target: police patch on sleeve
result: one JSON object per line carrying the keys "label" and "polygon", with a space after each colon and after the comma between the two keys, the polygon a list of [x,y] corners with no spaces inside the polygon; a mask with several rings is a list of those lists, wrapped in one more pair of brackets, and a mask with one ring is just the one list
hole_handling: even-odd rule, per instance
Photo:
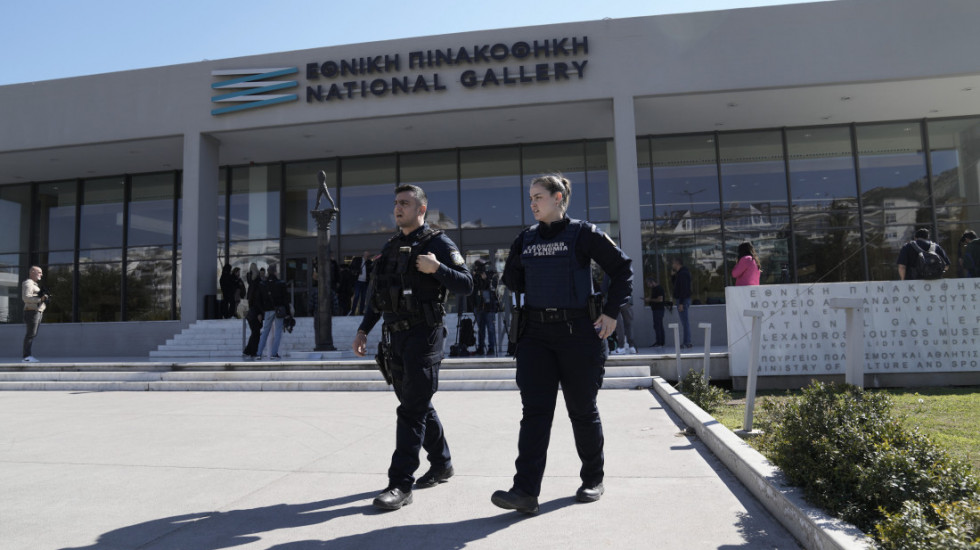
{"label": "police patch on sleeve", "polygon": [[459,251],[453,250],[451,253],[451,258],[453,262],[456,266],[460,266],[464,265],[465,261]]}

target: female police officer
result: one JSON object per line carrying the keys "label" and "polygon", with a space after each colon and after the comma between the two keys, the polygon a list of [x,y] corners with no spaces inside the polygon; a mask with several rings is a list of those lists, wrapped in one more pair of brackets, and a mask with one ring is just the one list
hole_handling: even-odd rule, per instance
{"label": "female police officer", "polygon": [[[605,340],[614,331],[619,310],[627,301],[632,289],[631,260],[601,231],[590,223],[566,217],[572,184],[559,174],[535,177],[530,186],[530,206],[537,224],[523,231],[513,243],[503,274],[504,283],[515,292],[524,292],[522,329],[516,346],[517,378],[523,406],[513,487],[507,491],[496,491],[490,500],[498,507],[536,514],[558,390],[560,384],[571,423],[577,451],[582,463],[580,474],[582,484],[575,495],[579,502],[594,502],[603,494],[603,434],[596,401],[608,352]],[[600,312],[594,300],[591,261],[596,262],[611,279],[607,300]]]}

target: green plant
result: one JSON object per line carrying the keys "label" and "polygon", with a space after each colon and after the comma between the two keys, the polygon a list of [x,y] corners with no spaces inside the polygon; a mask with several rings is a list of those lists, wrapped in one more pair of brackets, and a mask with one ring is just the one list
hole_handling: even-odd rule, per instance
{"label": "green plant", "polygon": [[868,532],[888,514],[898,512],[907,500],[927,505],[975,498],[980,488],[967,465],[952,459],[945,452],[916,430],[908,430],[890,414],[891,404],[888,395],[878,392],[866,392],[855,386],[814,382],[798,397],[763,402],[758,425],[764,433],[759,443],[763,453],[784,472],[789,482],[800,487],[812,503]]}
{"label": "green plant", "polygon": [[980,501],[961,501],[924,506],[914,501],[906,501],[898,512],[885,514],[885,520],[876,526],[876,537],[882,550],[963,550],[980,548]]}
{"label": "green plant", "polygon": [[685,396],[706,412],[711,413],[719,408],[730,399],[730,392],[722,388],[710,385],[704,378],[700,371],[690,370],[680,383],[675,387],[686,395]]}

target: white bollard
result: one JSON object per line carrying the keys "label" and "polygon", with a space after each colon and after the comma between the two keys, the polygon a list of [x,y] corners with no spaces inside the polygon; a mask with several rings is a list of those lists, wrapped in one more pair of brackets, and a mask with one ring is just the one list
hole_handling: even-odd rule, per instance
{"label": "white bollard", "polygon": [[864,388],[863,363],[864,356],[863,317],[863,300],[859,298],[831,298],[828,303],[833,309],[845,309],[846,327],[846,337],[845,341],[846,357],[846,364],[845,383]]}
{"label": "white bollard", "polygon": [[675,353],[677,376],[677,381],[681,382],[682,378],[681,371],[681,357],[679,335],[679,323],[670,323],[667,327],[673,330],[674,341],[675,345]]}
{"label": "white bollard", "polygon": [[744,315],[748,317],[752,317],[752,332],[751,347],[746,395],[746,407],[743,425],[744,432],[752,432],[753,415],[760,355],[761,335],[761,325],[763,312],[758,310],[745,310]]}
{"label": "white bollard", "polygon": [[705,329],[704,348],[703,377],[705,382],[707,383],[709,379],[710,352],[711,344],[711,323],[699,323],[699,328]]}

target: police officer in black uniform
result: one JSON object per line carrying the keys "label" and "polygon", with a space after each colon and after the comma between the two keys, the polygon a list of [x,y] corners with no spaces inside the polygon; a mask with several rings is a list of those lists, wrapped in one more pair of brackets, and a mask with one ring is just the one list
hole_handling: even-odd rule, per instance
{"label": "police officer in black uniform", "polygon": [[[388,472],[389,486],[374,499],[373,506],[387,510],[396,510],[412,502],[412,488],[427,488],[448,480],[454,473],[443,427],[431,402],[438,385],[438,376],[446,331],[443,322],[447,289],[465,296],[473,290],[473,280],[457,247],[447,236],[424,222],[428,199],[422,189],[413,185],[402,185],[395,189],[394,217],[400,232],[390,239],[373,267],[368,293],[369,303],[353,343],[355,354],[362,357],[366,354],[367,334],[383,315],[383,338],[390,343],[389,365],[393,388],[400,403],[397,409],[396,446]],[[430,469],[416,481],[413,476],[419,465],[419,449],[426,449]]]}
{"label": "police officer in black uniform", "polygon": [[[523,294],[522,325],[516,348],[517,378],[523,407],[513,488],[493,493],[491,500],[498,507],[536,514],[557,398],[560,383],[573,432],[577,453],[582,462],[580,473],[582,484],[575,495],[578,502],[594,502],[603,495],[604,440],[596,399],[603,377],[608,350],[605,340],[615,329],[619,309],[627,302],[632,290],[631,260],[600,230],[591,223],[570,219],[565,215],[571,192],[571,183],[559,173],[535,178],[530,187],[531,209],[538,223],[522,232],[513,243],[502,277],[507,287]],[[603,306],[594,295],[591,271],[593,260],[612,278],[606,302]]]}

